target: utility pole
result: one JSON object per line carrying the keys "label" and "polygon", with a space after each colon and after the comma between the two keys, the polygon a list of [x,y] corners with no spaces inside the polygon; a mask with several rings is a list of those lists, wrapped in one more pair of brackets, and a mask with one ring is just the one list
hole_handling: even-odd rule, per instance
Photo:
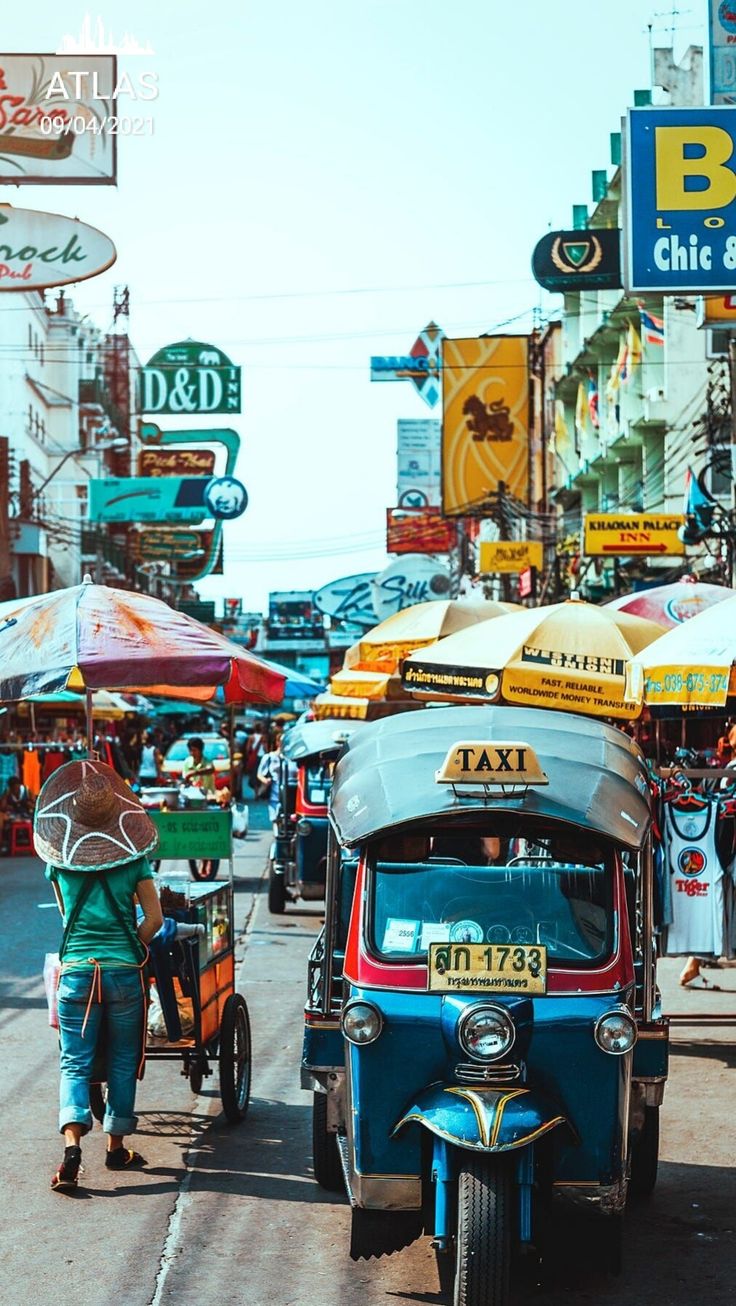
{"label": "utility pole", "polygon": [[732,497],[728,541],[729,583],[732,588],[736,586],[736,540],[734,536],[736,529],[736,336],[732,334],[729,338],[729,362],[731,406],[731,436],[730,461],[731,493]]}

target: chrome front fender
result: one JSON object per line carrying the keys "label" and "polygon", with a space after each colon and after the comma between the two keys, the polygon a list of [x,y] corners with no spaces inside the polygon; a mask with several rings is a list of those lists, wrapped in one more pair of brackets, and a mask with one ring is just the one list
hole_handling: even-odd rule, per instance
{"label": "chrome front fender", "polygon": [[392,1130],[392,1136],[411,1123],[417,1123],[437,1136],[462,1148],[489,1153],[500,1153],[524,1147],[557,1126],[570,1123],[553,1101],[533,1089],[523,1087],[500,1088],[434,1084],[423,1090],[405,1112]]}

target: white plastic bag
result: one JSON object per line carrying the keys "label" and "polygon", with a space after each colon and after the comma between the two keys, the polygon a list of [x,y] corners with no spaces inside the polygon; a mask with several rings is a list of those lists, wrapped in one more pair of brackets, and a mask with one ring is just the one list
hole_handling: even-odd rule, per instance
{"label": "white plastic bag", "polygon": [[48,1022],[50,1027],[59,1030],[57,992],[61,966],[58,953],[46,953],[43,970],[43,978],[48,1007]]}

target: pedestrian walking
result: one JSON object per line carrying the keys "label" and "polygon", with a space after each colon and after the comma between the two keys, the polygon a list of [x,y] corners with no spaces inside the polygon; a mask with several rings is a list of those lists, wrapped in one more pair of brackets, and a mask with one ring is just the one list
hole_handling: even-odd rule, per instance
{"label": "pedestrian walking", "polygon": [[141,752],[141,758],[138,773],[139,784],[143,787],[156,785],[160,780],[163,758],[150,731],[146,731],[143,737]]}
{"label": "pedestrian walking", "polygon": [[[111,767],[94,759],[67,763],[55,771],[40,792],[34,822],[36,851],[47,863],[46,877],[51,881],[64,924],[58,997],[60,1045],[60,1093],[59,1130],[65,1141],[64,1156],[50,1183],[53,1190],[75,1190],[81,1161],[81,1139],[92,1127],[90,1084],[94,1079],[96,1054],[102,1057],[108,1090],[103,1128],[107,1135],[106,1168],[116,1171],[145,1165],[140,1154],[125,1146],[125,1137],[136,1129],[135,1100],[137,1079],[142,1071],[145,1051],[146,990],[143,970],[150,941],[164,923],[153,876],[147,857],[157,843],[156,829],[134,794]],[[136,903],[144,915],[136,928]]]}
{"label": "pedestrian walking", "polygon": [[257,798],[258,795],[258,786],[257,775],[261,760],[266,752],[267,741],[265,731],[259,722],[254,727],[247,739],[244,748],[244,770],[250,786]]}

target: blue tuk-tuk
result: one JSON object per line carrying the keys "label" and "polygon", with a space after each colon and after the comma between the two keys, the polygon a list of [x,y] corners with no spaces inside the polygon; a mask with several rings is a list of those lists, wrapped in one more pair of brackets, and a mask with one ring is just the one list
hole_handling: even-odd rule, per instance
{"label": "blue tuk-tuk", "polygon": [[288,901],[324,899],[325,889],[329,798],[335,761],[348,739],[363,726],[363,722],[324,719],[299,723],[286,733],[282,742],[279,788],[279,805],[275,834],[270,853],[268,898],[270,912],[282,915]]}
{"label": "blue tuk-tuk", "polygon": [[622,1217],[628,1192],[649,1193],[656,1181],[659,1113],[667,1073],[668,1029],[659,1011],[652,933],[651,794],[639,748],[622,731],[578,715],[515,707],[439,707],[374,723],[349,742],[336,767],[332,791],[325,927],[310,960],[302,1084],[313,1091],[314,1177],[326,1188],[346,1187],[352,1207],[351,1257],[381,1256],[429,1233],[442,1268],[454,1272],[454,1306],[507,1306],[511,1269],[520,1253],[542,1256],[560,1204],[568,1203],[563,1223],[572,1229],[579,1212],[588,1238],[600,1238],[611,1267],[619,1256]]}

